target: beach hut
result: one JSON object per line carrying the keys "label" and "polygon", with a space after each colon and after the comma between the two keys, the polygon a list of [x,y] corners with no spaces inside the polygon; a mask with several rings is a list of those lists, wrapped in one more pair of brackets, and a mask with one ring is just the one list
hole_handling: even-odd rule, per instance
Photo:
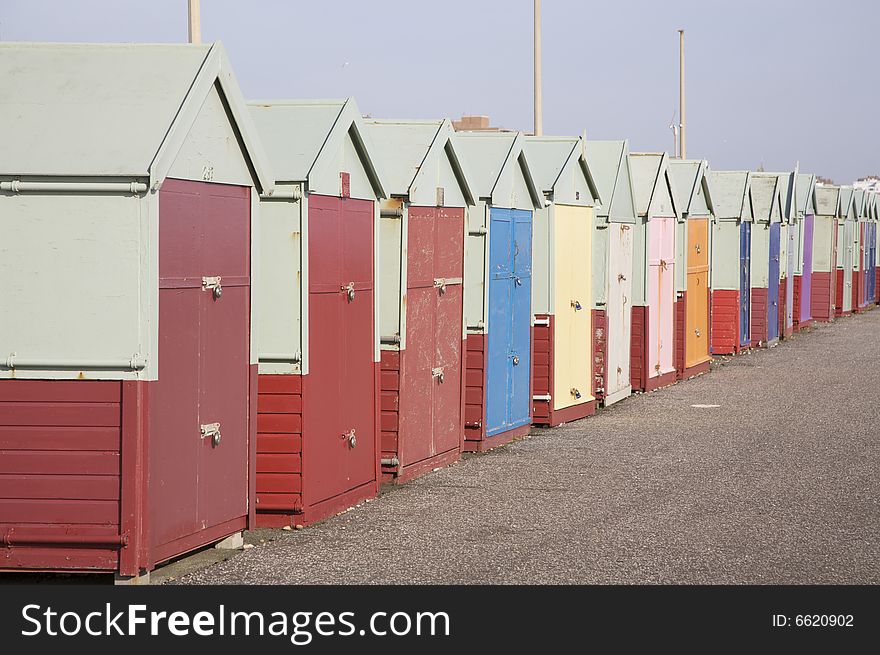
{"label": "beach hut", "polygon": [[870,238],[868,244],[868,265],[869,269],[867,283],[869,301],[873,300],[875,304],[880,303],[880,283],[880,267],[877,266],[878,262],[877,257],[877,225],[880,220],[880,196],[875,192],[871,192],[868,202],[868,210],[870,217]]}
{"label": "beach hut", "polygon": [[0,121],[9,126],[0,160],[0,313],[0,537],[0,570],[109,571],[121,582],[143,582],[157,564],[210,543],[240,547],[242,530],[255,526],[253,501],[256,391],[255,305],[250,291],[259,270],[254,260],[260,223],[258,193],[271,193],[274,181],[222,45],[42,44],[0,43]]}
{"label": "beach hut", "polygon": [[853,312],[862,313],[868,306],[866,277],[868,270],[867,264],[869,231],[868,193],[863,189],[855,189],[853,195],[853,201],[857,222],[854,226],[854,251],[855,255],[853,265]]}
{"label": "beach hut", "polygon": [[669,159],[667,153],[631,153],[630,160],[635,203],[639,218],[634,242],[632,343],[631,358],[631,381],[634,389],[649,391],[674,383],[676,374],[673,357],[674,341],[675,270],[676,256],[676,224],[681,216],[675,201],[676,194],[673,180],[669,170]]}
{"label": "beach hut", "polygon": [[456,149],[454,133],[450,120],[369,120],[365,121],[389,199],[382,201],[379,237],[380,262],[381,422],[380,445],[383,480],[400,483],[459,459],[464,436],[463,401],[463,359],[464,347],[463,302],[464,249],[466,210],[475,203]]}
{"label": "beach hut", "polygon": [[853,311],[854,269],[857,265],[857,255],[859,244],[857,233],[857,219],[854,193],[854,189],[849,186],[840,186],[840,207],[837,222],[837,244],[838,242],[836,265],[836,292],[838,300],[835,310],[835,317],[849,316]]}
{"label": "beach hut", "polygon": [[477,203],[468,213],[468,234],[465,247],[465,319],[467,330],[465,377],[465,451],[482,451],[496,447],[528,433],[532,420],[531,366],[532,354],[532,312],[531,307],[532,225],[533,211],[544,206],[545,200],[534,183],[523,147],[525,137],[517,131],[457,132],[457,147]]}
{"label": "beach hut", "polygon": [[781,213],[780,234],[778,295],[779,299],[778,324],[777,329],[780,340],[788,338],[794,333],[794,275],[796,266],[798,221],[796,209],[795,187],[797,171],[789,173],[780,173],[779,178]]}
{"label": "beach hut", "polygon": [[750,185],[751,173],[744,171],[710,171],[709,178],[714,215],[712,230],[711,276],[711,353],[718,355],[734,354],[750,347],[750,278],[751,236],[753,215]]}
{"label": "beach hut", "polygon": [[633,269],[633,241],[637,219],[635,211],[629,165],[629,147],[627,141],[597,141],[587,140],[586,145],[587,160],[596,182],[602,203],[596,207],[592,246],[593,356],[594,392],[603,405],[608,406],[631,395],[630,370]]}
{"label": "beach hut", "polygon": [[601,199],[585,156],[584,141],[581,137],[544,137],[530,136],[525,139],[525,151],[536,187],[544,196],[545,206],[535,210],[533,219],[532,312],[534,316],[533,342],[533,424],[553,426],[585,417],[595,413],[595,398],[592,392],[593,374],[591,314],[592,237],[594,221],[594,206]]}
{"label": "beach hut", "polygon": [[754,217],[754,224],[751,237],[751,319],[750,338],[752,347],[760,346],[771,346],[778,342],[779,328],[780,234],[782,212],[779,174],[758,172],[751,175],[751,189]]}
{"label": "beach hut", "polygon": [[379,483],[378,439],[379,351],[376,301],[378,202],[385,195],[366,130],[354,99],[251,102],[248,107],[268,152],[278,183],[274,195],[261,198],[263,216],[260,259],[263,272],[259,292],[261,307],[259,405],[257,448],[257,507],[260,526],[304,525],[323,519],[377,494]]}
{"label": "beach hut", "polygon": [[711,359],[710,348],[710,280],[712,201],[708,177],[709,169],[707,160],[673,160],[669,163],[677,194],[677,204],[686,220],[679,222],[678,242],[686,247],[677,248],[676,275],[676,362],[677,378],[683,379],[708,371]]}
{"label": "beach hut", "polygon": [[799,330],[810,326],[812,322],[811,300],[812,292],[812,282],[813,238],[816,209],[815,199],[816,187],[816,175],[798,173],[795,186],[796,246],[795,268],[793,284],[793,327]]}
{"label": "beach hut", "polygon": [[838,248],[838,218],[840,211],[840,187],[835,185],[826,185],[817,183],[815,193],[816,212],[814,221],[811,296],[811,313],[814,321],[830,322],[834,319],[838,302],[836,265]]}

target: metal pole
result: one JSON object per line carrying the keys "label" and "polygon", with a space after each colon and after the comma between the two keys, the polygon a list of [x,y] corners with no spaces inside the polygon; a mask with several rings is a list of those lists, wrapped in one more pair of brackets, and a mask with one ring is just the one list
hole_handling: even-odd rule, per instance
{"label": "metal pole", "polygon": [[536,136],[542,135],[542,119],[541,64],[541,15],[540,17],[541,5],[540,0],[534,0],[534,129],[533,131]]}
{"label": "metal pole", "polygon": [[680,126],[679,137],[680,141],[679,152],[680,159],[686,159],[686,130],[685,97],[685,63],[684,40],[684,30],[679,28],[680,42]]}
{"label": "metal pole", "polygon": [[200,0],[188,0],[188,37],[189,43],[197,44],[201,43],[200,14]]}

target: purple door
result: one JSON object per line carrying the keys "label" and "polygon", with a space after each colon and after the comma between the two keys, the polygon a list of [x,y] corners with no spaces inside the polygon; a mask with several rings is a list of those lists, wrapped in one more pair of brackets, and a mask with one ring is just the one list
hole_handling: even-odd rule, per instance
{"label": "purple door", "polygon": [[805,322],[812,319],[811,308],[812,266],[813,242],[814,215],[806,215],[802,223],[803,237],[802,249],[803,255],[802,274],[800,298],[800,321]]}

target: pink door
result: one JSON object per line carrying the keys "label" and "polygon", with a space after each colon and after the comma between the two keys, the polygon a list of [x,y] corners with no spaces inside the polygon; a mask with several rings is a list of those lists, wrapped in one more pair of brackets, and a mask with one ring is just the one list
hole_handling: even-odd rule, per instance
{"label": "pink door", "polygon": [[309,372],[303,382],[303,499],[305,505],[313,505],[375,480],[375,395],[373,285],[374,220],[373,203],[368,201],[313,195],[309,199]]}
{"label": "pink door", "polygon": [[[159,251],[159,380],[151,386],[150,447],[150,506],[152,542],[157,547],[247,514],[250,286],[250,203],[249,188],[167,179],[160,192]],[[219,424],[219,439],[202,436],[202,426]],[[203,278],[220,277],[220,292],[204,288]]]}
{"label": "pink door", "polygon": [[675,263],[675,218],[651,217],[648,226],[648,291],[649,315],[648,356],[648,377],[656,377],[674,371],[673,358],[673,326]]}

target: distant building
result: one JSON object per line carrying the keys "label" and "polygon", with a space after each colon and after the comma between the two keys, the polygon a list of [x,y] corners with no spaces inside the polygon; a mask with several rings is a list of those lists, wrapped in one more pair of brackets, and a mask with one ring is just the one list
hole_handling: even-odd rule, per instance
{"label": "distant building", "polygon": [[880,177],[876,176],[866,176],[855,181],[852,186],[856,189],[863,189],[874,192],[880,192]]}
{"label": "distant building", "polygon": [[489,116],[485,115],[463,115],[460,119],[451,121],[455,131],[480,131],[503,132],[512,131],[505,128],[491,126]]}
{"label": "distant building", "polygon": [[818,185],[823,186],[832,186],[836,183],[830,178],[826,178],[822,176],[817,176],[816,179]]}

